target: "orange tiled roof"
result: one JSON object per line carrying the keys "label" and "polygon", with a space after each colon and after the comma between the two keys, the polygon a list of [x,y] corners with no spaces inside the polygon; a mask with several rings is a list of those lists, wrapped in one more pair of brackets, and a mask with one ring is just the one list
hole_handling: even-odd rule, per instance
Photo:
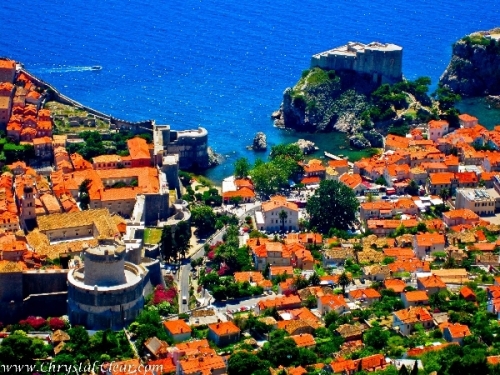
{"label": "orange tiled roof", "polygon": [[499,364],[500,362],[500,355],[495,355],[497,356],[488,356],[487,359],[487,363],[494,366]]}
{"label": "orange tiled roof", "polygon": [[445,348],[450,345],[458,345],[458,343],[444,343],[437,345],[430,345],[423,348],[415,348],[408,350],[407,355],[407,357],[417,357],[424,354],[428,352],[441,350]]}
{"label": "orange tiled roof", "polygon": [[410,248],[385,248],[384,250],[383,248],[384,255],[388,257],[401,258],[411,258],[415,257],[415,255],[414,251]]}
{"label": "orange tiled roof", "polygon": [[418,278],[418,280],[423,287],[427,289],[430,288],[446,288],[446,284],[442,281],[440,277],[435,275],[433,275],[426,277]]}
{"label": "orange tiled roof", "polygon": [[455,175],[454,173],[450,172],[440,172],[438,173],[430,173],[429,176],[430,184],[432,185],[451,184],[452,179],[454,179]]}
{"label": "orange tiled roof", "polygon": [[410,324],[420,322],[432,321],[433,319],[431,315],[428,310],[422,307],[419,306],[415,307],[410,307],[410,308],[397,311],[394,314],[400,321],[406,324]]}
{"label": "orange tiled roof", "polygon": [[421,301],[428,302],[429,299],[426,292],[424,291],[420,291],[416,290],[418,291],[413,291],[405,292],[406,300],[409,302],[416,302]]}
{"label": "orange tiled roof", "polygon": [[191,332],[191,327],[184,322],[186,321],[178,319],[180,320],[164,321],[163,323],[164,327],[173,335],[177,335],[179,334]]}
{"label": "orange tiled roof", "polygon": [[258,304],[260,310],[266,310],[264,309],[275,307],[280,308],[286,308],[287,306],[300,305],[301,303],[299,296],[295,295],[290,295],[289,297],[285,296],[277,297],[273,299],[261,300]]}
{"label": "orange tiled roof", "polygon": [[339,295],[332,294],[330,295],[325,295],[321,297],[320,296],[320,300],[323,305],[327,305],[332,307],[335,308],[343,306],[347,306],[346,302],[343,296]]}
{"label": "orange tiled roof", "polygon": [[328,165],[333,168],[342,167],[348,167],[348,161],[347,159],[343,159],[341,160],[330,160],[328,161]]}
{"label": "orange tiled roof", "polygon": [[254,282],[257,283],[264,280],[264,276],[260,272],[252,271],[249,271],[245,272],[235,272],[234,275],[235,282],[240,282],[242,283],[246,281],[250,282]]}
{"label": "orange tiled roof", "polygon": [[298,211],[298,207],[297,204],[290,202],[287,201],[285,197],[276,195],[270,198],[270,201],[269,201],[262,203],[262,208],[261,208],[263,212],[268,212],[272,210],[285,207],[289,209],[294,211]]}
{"label": "orange tiled roof", "polygon": [[407,285],[406,284],[403,280],[397,279],[387,279],[384,281],[384,285],[386,289],[392,289],[394,292],[399,293],[403,292]]}
{"label": "orange tiled roof", "polygon": [[324,172],[326,168],[323,165],[321,161],[322,160],[315,159],[313,159],[303,166],[304,170],[305,173],[322,172]]}
{"label": "orange tiled roof", "polygon": [[479,216],[471,210],[469,209],[458,209],[454,210],[451,210],[443,213],[443,216],[449,219],[462,218],[466,219],[467,220],[479,220]]}
{"label": "orange tiled roof", "polygon": [[146,141],[142,138],[138,137],[134,137],[134,138],[128,140],[127,143],[128,148],[130,155],[133,160],[142,159],[148,159],[151,157],[149,152],[149,148]]}
{"label": "orange tiled roof", "polygon": [[254,186],[251,180],[247,178],[248,179],[235,179],[234,183],[236,187],[240,189],[244,187],[254,190]]}
{"label": "orange tiled roof", "polygon": [[293,267],[291,266],[270,266],[270,274],[271,276],[275,276],[283,274],[289,274],[287,275],[293,276]]}
{"label": "orange tiled roof", "polygon": [[313,176],[309,177],[304,177],[301,181],[301,183],[305,185],[312,184],[319,184],[321,180],[320,177],[316,176]]}
{"label": "orange tiled roof", "polygon": [[339,181],[343,183],[350,188],[353,189],[355,188],[362,183],[362,179],[360,175],[358,174],[351,174],[345,173],[340,177]]}
{"label": "orange tiled roof", "polygon": [[441,128],[449,125],[448,121],[444,120],[430,120],[428,124],[429,129],[432,129]]}
{"label": "orange tiled roof", "polygon": [[225,373],[226,364],[224,360],[221,356],[217,355],[209,355],[205,356],[202,356],[184,359],[179,361],[182,373],[187,375],[192,374],[209,375],[213,373],[218,373],[222,369]]}
{"label": "orange tiled roof", "polygon": [[6,59],[0,59],[0,69],[15,69],[16,65],[15,61],[14,60]]}
{"label": "orange tiled roof", "polygon": [[247,198],[254,198],[255,196],[255,192],[251,189],[247,187],[242,187],[235,191],[228,191],[223,193],[222,196],[227,199],[236,197]]}
{"label": "orange tiled roof", "polygon": [[203,348],[210,348],[209,343],[207,339],[203,339],[201,340],[197,340],[180,343],[176,344],[175,347],[182,351]]}
{"label": "orange tiled roof", "polygon": [[218,337],[239,333],[240,329],[233,323],[228,321],[229,322],[223,322],[211,324],[208,326],[210,330],[212,330]]}
{"label": "orange tiled roof", "polygon": [[478,121],[479,120],[475,117],[465,113],[458,116],[460,120],[467,122],[476,121]]}
{"label": "orange tiled roof", "polygon": [[298,348],[299,347],[310,347],[315,345],[316,343],[314,338],[311,334],[305,333],[303,334],[302,334],[290,336],[290,338],[294,340]]}
{"label": "orange tiled roof", "polygon": [[[448,330],[450,334],[451,338],[455,339],[457,338],[461,338],[472,335],[471,334],[471,333],[468,326],[457,323],[453,324],[447,323],[443,330],[444,331]],[[441,329],[441,324],[440,327]]]}
{"label": "orange tiled roof", "polygon": [[359,289],[351,290],[349,293],[350,298],[358,299],[365,298],[380,298],[381,296],[379,292],[372,288],[367,288],[365,289]]}
{"label": "orange tiled roof", "polygon": [[474,292],[467,286],[463,286],[460,290],[460,295],[465,299],[471,298],[471,297],[475,298],[476,297]]}
{"label": "orange tiled roof", "polygon": [[432,246],[436,244],[440,244],[444,245],[445,243],[445,239],[444,235],[436,233],[422,233],[424,234],[419,234],[415,235],[416,243],[417,241],[417,246],[422,247],[428,247]]}

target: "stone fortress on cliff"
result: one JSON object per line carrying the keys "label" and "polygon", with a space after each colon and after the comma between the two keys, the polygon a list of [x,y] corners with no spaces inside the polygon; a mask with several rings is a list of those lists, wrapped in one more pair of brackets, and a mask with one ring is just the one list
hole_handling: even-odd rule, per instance
{"label": "stone fortress on cliff", "polygon": [[334,70],[339,71],[348,70],[360,73],[371,75],[373,81],[379,84],[399,82],[402,78],[402,62],[403,48],[394,44],[374,42],[368,44],[364,44],[359,42],[350,42],[345,45],[323,52],[313,55],[311,59],[311,68],[318,67],[327,70]]}

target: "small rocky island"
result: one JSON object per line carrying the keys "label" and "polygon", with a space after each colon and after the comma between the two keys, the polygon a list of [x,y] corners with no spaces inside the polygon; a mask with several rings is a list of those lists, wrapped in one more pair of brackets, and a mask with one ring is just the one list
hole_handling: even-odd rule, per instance
{"label": "small rocky island", "polygon": [[272,114],[275,126],[309,132],[322,132],[337,131],[347,133],[353,148],[383,147],[383,135],[387,133],[388,127],[423,123],[429,120],[432,115],[432,102],[427,93],[430,80],[425,78],[410,82],[403,79],[402,70],[402,47],[392,44],[386,44],[374,42],[369,44],[351,42],[346,45],[312,56],[310,69],[303,71],[301,78],[293,88],[286,88],[280,109]]}
{"label": "small rocky island", "polygon": [[253,142],[251,148],[255,151],[265,151],[267,148],[267,139],[266,135],[262,132],[257,132],[253,140]]}

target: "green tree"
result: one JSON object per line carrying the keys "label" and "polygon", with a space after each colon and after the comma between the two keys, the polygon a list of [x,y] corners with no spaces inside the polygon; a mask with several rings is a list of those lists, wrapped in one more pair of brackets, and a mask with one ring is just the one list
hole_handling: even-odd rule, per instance
{"label": "green tree", "polygon": [[446,188],[442,188],[439,194],[439,196],[444,200],[446,200],[451,196],[450,189]]}
{"label": "green tree", "polygon": [[249,174],[251,166],[247,158],[242,157],[242,158],[237,159],[234,164],[234,174],[235,178],[245,178],[250,175]]}
{"label": "green tree", "polygon": [[245,351],[238,351],[231,355],[228,361],[228,375],[244,375],[253,374],[259,371],[266,371],[271,367],[271,363],[267,360],[261,359],[256,355],[252,353]]}
{"label": "green tree", "polygon": [[411,180],[406,189],[407,193],[410,195],[414,196],[418,196],[419,192],[419,187],[415,180]]}
{"label": "green tree", "polygon": [[342,288],[343,294],[345,294],[345,291],[346,287],[353,283],[353,281],[351,277],[344,271],[339,276],[338,283]]}
{"label": "green tree", "polygon": [[316,286],[320,284],[320,276],[316,273],[318,272],[314,272],[310,277],[309,279],[309,283],[314,286]]}
{"label": "green tree", "polygon": [[285,222],[288,217],[288,215],[285,210],[281,210],[278,215],[281,223],[281,230],[284,231],[285,229]]}
{"label": "green tree", "polygon": [[209,232],[214,231],[216,222],[216,215],[212,208],[208,206],[204,205],[197,205],[191,208],[191,223],[198,228],[199,232]]}
{"label": "green tree", "polygon": [[186,254],[190,247],[191,230],[189,223],[185,221],[180,221],[177,225],[175,230],[174,239],[177,250],[180,255],[185,258]]}
{"label": "green tree", "polygon": [[331,228],[344,229],[348,229],[356,220],[356,213],[359,206],[359,202],[356,198],[355,194],[352,189],[339,182],[331,180],[323,180],[313,196],[307,201],[306,209],[310,216],[310,222],[311,226],[316,227],[321,233],[327,233]]}
{"label": "green tree", "polygon": [[90,199],[89,190],[91,182],[91,180],[87,179],[86,179],[80,184],[79,189],[80,208],[83,210],[88,210],[90,205]]}
{"label": "green tree", "polygon": [[268,196],[277,192],[280,188],[288,183],[288,175],[286,170],[281,169],[279,165],[271,162],[265,163],[260,160],[257,160],[253,168],[250,172],[250,175],[254,184],[256,191],[265,196]]}
{"label": "green tree", "polygon": [[461,100],[461,96],[459,94],[455,94],[452,90],[445,86],[440,85],[436,91],[432,95],[439,103],[439,108],[443,111],[447,111],[451,109],[457,102]]}
{"label": "green tree", "polygon": [[168,262],[172,259],[176,260],[177,256],[176,251],[174,251],[175,245],[171,226],[167,226],[165,225],[162,230],[162,233],[160,242],[161,246],[160,249],[164,260]]}
{"label": "green tree", "polygon": [[380,350],[384,348],[387,344],[391,333],[387,330],[383,330],[378,324],[376,325],[374,324],[372,328],[371,328],[365,332],[363,337],[363,341],[366,345],[375,349]]}

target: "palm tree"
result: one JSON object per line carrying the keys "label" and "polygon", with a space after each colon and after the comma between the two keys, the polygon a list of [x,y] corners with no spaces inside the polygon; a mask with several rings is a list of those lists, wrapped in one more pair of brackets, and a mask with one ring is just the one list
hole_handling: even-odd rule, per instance
{"label": "palm tree", "polygon": [[343,293],[344,295],[345,293],[345,288],[352,283],[352,280],[350,276],[344,271],[342,274],[341,273],[338,280],[338,284],[342,287]]}
{"label": "palm tree", "polygon": [[279,218],[281,222],[281,230],[285,230],[284,229],[285,220],[286,220],[288,216],[286,212],[287,211],[281,210],[279,213]]}
{"label": "palm tree", "polygon": [[439,196],[440,194],[440,196],[443,200],[447,200],[450,196],[450,189],[446,188],[442,188],[444,189],[441,189]]}
{"label": "palm tree", "polygon": [[365,201],[369,202],[373,202],[374,201],[374,197],[373,193],[368,193],[367,196],[367,200]]}

